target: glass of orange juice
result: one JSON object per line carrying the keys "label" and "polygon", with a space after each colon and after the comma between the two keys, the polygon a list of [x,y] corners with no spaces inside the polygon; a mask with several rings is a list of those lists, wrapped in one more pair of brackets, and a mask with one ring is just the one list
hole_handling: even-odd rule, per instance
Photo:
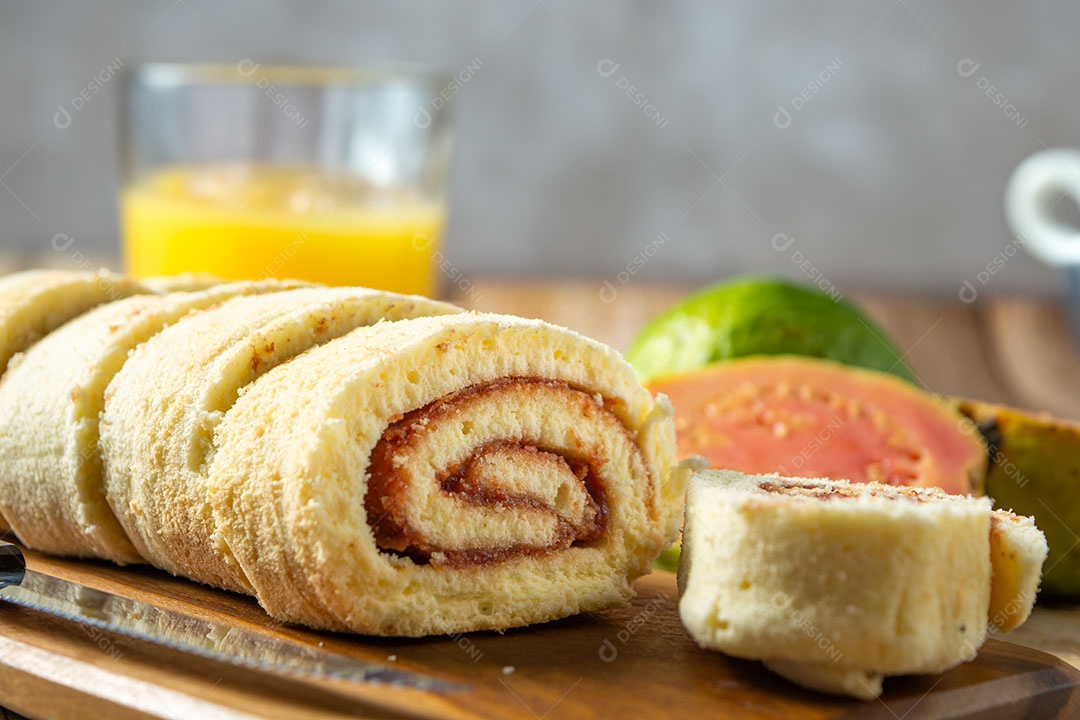
{"label": "glass of orange juice", "polygon": [[140,277],[199,272],[230,279],[293,278],[335,285],[357,285],[424,295],[437,294],[435,265],[446,217],[445,189],[452,150],[451,105],[456,87],[440,74],[409,69],[377,70],[268,66],[246,59],[234,65],[145,64],[130,74],[124,93],[123,184],[120,197],[123,254],[128,271]]}

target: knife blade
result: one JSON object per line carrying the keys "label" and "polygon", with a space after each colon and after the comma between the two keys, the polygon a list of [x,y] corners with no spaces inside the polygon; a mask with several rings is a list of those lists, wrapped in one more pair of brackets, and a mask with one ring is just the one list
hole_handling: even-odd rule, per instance
{"label": "knife blade", "polygon": [[87,626],[217,661],[261,671],[360,682],[375,682],[434,692],[464,691],[467,687],[434,677],[315,648],[304,644],[193,616],[99,590],[28,569],[21,548],[0,539],[0,600]]}

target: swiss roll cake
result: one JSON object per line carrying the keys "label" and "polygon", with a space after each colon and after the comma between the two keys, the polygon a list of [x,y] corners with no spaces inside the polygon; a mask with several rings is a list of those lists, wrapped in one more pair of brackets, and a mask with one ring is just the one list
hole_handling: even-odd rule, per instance
{"label": "swiss roll cake", "polygon": [[509,628],[621,604],[632,595],[631,583],[675,537],[687,470],[676,463],[671,406],[642,389],[631,367],[614,350],[559,327],[509,316],[458,314],[364,327],[301,355],[252,382],[222,419],[207,484],[219,553],[235,560],[264,608],[275,618],[321,628],[379,635],[414,636]]}
{"label": "swiss roll cake", "polygon": [[322,629],[391,636],[418,636],[511,628],[624,604],[632,595],[632,581],[650,571],[653,559],[676,538],[691,463],[677,463],[672,408],[664,397],[649,394],[619,352],[564,328],[511,316],[473,313],[430,299],[359,288],[297,287],[298,283],[216,283],[214,278],[183,277],[154,281],[155,292],[124,298],[143,289],[120,279],[113,295],[91,278],[44,273],[1,282],[28,305],[8,314],[9,351],[20,355],[0,382],[0,503],[24,545],[54,554],[150,564],[181,577],[254,596],[273,618]]}
{"label": "swiss roll cake", "polygon": [[1046,541],[1030,520],[992,509],[990,499],[949,495],[939,490],[842,481],[757,476],[719,470],[695,474],[689,488],[679,572],[680,617],[700,646],[760,662],[779,674],[812,689],[864,698],[880,695],[884,676],[942,672],[974,657],[992,625],[1001,630],[1017,626],[1030,612],[1046,552]]}

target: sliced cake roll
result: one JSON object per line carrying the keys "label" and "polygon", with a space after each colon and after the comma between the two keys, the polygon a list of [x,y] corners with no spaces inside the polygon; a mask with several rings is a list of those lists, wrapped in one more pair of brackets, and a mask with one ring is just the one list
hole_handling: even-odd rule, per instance
{"label": "sliced cake roll", "polygon": [[179,292],[166,295],[140,295],[99,306],[61,326],[25,352],[0,385],[0,508],[21,542],[30,547],[55,554],[106,558],[123,564],[142,560],[113,514],[105,497],[98,427],[106,386],[121,368],[132,349],[183,316],[236,296],[286,290],[295,284],[267,281],[219,285],[201,292]]}
{"label": "sliced cake roll", "polygon": [[1022,625],[1030,615],[1039,587],[1043,567],[1048,555],[1048,543],[1042,531],[1037,528],[1033,518],[1021,516],[1002,510],[997,510],[992,514],[990,539],[993,576],[989,612],[990,625],[999,632],[1006,632]]}
{"label": "sliced cake roll", "polygon": [[107,388],[101,424],[101,440],[107,501],[139,555],[160,568],[206,583],[235,590],[250,590],[242,572],[222,560],[212,549],[214,525],[205,490],[206,476],[216,451],[215,428],[246,386],[269,370],[312,348],[362,326],[421,315],[458,312],[460,308],[422,298],[357,288],[312,288],[229,300],[213,308],[187,316],[138,346]]}
{"label": "sliced cake roll", "polygon": [[498,315],[460,314],[381,324],[360,329],[309,351],[259,377],[223,416],[207,480],[220,554],[235,559],[264,608],[277,619],[323,628],[379,635],[417,636],[516,627],[621,604],[632,595],[631,580],[650,571],[651,561],[675,537],[688,468],[676,465],[674,427],[669,403],[641,388],[632,368],[612,349],[551,324]]}
{"label": "sliced cake roll", "polygon": [[[147,291],[129,278],[104,272],[96,273],[56,270],[31,270],[0,277],[0,374],[4,373],[10,361],[17,355],[63,323],[97,305]],[[9,527],[6,518],[0,517],[0,535],[7,534]]]}
{"label": "sliced cake roll", "polygon": [[879,696],[885,675],[941,672],[973,658],[987,635],[989,622],[1002,629],[1021,623],[1030,611],[1047,545],[1032,523],[992,509],[990,499],[949,495],[939,490],[769,476],[749,476],[729,471],[705,471],[694,476],[689,488],[679,575],[681,619],[699,645],[740,657],[760,660],[773,671],[812,689],[864,698]]}
{"label": "sliced cake roll", "polygon": [[0,278],[0,374],[4,371],[12,357],[67,321],[97,305],[147,291],[129,278],[104,272],[95,273],[55,270],[29,270]]}
{"label": "sliced cake roll", "polygon": [[424,298],[353,288],[286,288],[277,283],[216,285],[200,290],[122,298],[141,289],[118,278],[113,295],[89,288],[89,278],[40,273],[32,283],[0,281],[28,306],[6,310],[11,352],[22,353],[0,383],[0,499],[25,544],[51,553],[106,558],[123,564],[144,560],[173,573],[224,588],[253,593],[274,617],[315,627],[382,635],[415,636],[513,627],[622,604],[632,595],[631,584],[675,536],[690,466],[677,463],[671,406],[650,395],[618,352],[560,327],[512,317],[471,313]]}

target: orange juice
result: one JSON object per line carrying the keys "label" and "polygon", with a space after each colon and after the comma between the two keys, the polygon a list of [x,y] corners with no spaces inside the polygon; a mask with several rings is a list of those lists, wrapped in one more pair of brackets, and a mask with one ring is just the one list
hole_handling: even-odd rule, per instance
{"label": "orange juice", "polygon": [[437,252],[446,214],[441,204],[423,200],[408,191],[372,187],[365,179],[303,168],[245,165],[217,165],[209,166],[179,166],[162,170],[122,191],[120,202],[124,252],[128,271],[139,277],[202,271],[230,279],[292,278],[338,285],[356,285],[431,296],[436,292],[433,257]]}

